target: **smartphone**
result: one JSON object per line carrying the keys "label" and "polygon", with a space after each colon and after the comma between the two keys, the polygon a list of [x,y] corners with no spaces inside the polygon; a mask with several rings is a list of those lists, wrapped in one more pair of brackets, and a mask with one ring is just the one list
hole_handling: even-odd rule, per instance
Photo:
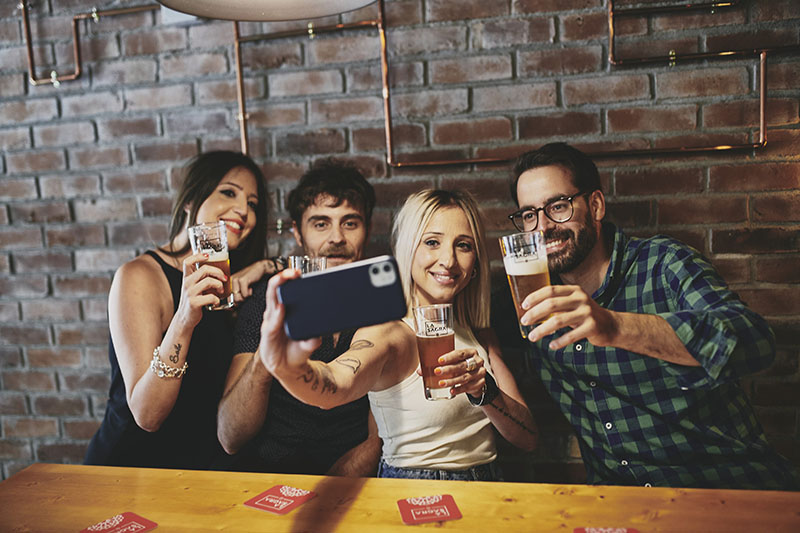
{"label": "smartphone", "polygon": [[323,336],[349,329],[363,327],[400,319],[406,315],[406,303],[395,258],[385,255],[306,274],[299,278],[288,281],[278,288],[278,297],[285,307],[285,330],[290,339],[299,340]]}

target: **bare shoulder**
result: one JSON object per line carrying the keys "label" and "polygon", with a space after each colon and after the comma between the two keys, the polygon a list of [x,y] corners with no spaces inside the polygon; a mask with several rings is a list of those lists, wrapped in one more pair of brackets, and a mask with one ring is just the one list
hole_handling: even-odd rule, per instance
{"label": "bare shoulder", "polygon": [[172,294],[169,283],[160,266],[151,256],[144,254],[133,259],[122,265],[116,272],[113,279],[109,296],[110,311],[115,303],[121,304],[124,302],[126,306],[137,305],[141,308],[152,308],[154,303],[160,307],[163,312],[172,311]]}
{"label": "bare shoulder", "polygon": [[392,321],[381,324],[360,328],[355,334],[351,343],[351,349],[356,342],[360,340],[368,340],[373,344],[384,344],[390,347],[414,341],[414,334],[406,324],[401,321]]}

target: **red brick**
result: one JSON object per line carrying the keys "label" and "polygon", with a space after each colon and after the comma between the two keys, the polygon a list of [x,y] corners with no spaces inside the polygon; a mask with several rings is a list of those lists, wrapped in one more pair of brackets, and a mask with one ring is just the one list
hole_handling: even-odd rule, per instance
{"label": "red brick", "polygon": [[82,317],[88,321],[106,321],[108,317],[108,304],[107,299],[92,298],[94,299],[88,299],[81,301]]}
{"label": "red brick", "polygon": [[[710,128],[745,126],[755,126],[759,124],[759,117],[760,109],[759,102],[755,100],[747,100],[749,101],[723,102],[705,105],[703,113],[703,123]],[[769,98],[766,103],[765,119],[768,126],[781,125],[796,123],[800,106],[797,100]]]}
{"label": "red brick", "polygon": [[113,167],[126,166],[129,162],[128,150],[124,147],[107,147],[105,148],[93,147],[89,148],[74,149],[70,150],[70,168],[75,169]]}
{"label": "red brick", "polygon": [[507,140],[512,139],[512,131],[510,119],[504,118],[487,118],[462,121],[446,122],[433,124],[433,141],[437,144],[468,144]]}
{"label": "red brick", "polygon": [[465,50],[467,46],[467,37],[466,28],[454,26],[439,26],[435,27],[389,30],[387,38],[389,43],[388,52],[391,56],[404,56],[420,54],[431,55],[440,52],[451,52]]}
{"label": "red brick", "polygon": [[0,132],[0,145],[6,150],[10,150],[30,148],[31,145],[29,129],[27,128],[14,128],[16,129],[2,130]]}
{"label": "red brick", "polygon": [[137,256],[132,251],[101,249],[97,250],[75,250],[75,270],[78,272],[114,271],[121,265]]}
{"label": "red brick", "polygon": [[315,70],[273,74],[268,77],[269,92],[271,97],[292,96],[331,93],[341,93],[343,89],[343,82],[342,73],[337,70]]}
{"label": "red brick", "polygon": [[512,4],[513,8],[513,13],[526,13],[555,12],[596,8],[603,6],[603,0],[513,0]]}
{"label": "red brick", "polygon": [[17,96],[21,96],[25,94],[25,88],[27,84],[23,75],[19,73],[12,74],[0,75],[0,92],[5,98],[9,98]]}
{"label": "red brick", "polygon": [[[84,350],[86,354],[85,362],[90,368],[101,369],[110,368],[109,356],[107,348],[99,347],[86,347]],[[110,380],[108,372],[107,371],[102,374],[106,376],[106,389]]]}
{"label": "red brick", "polygon": [[86,420],[88,421],[80,420],[77,421],[63,420],[64,435],[66,438],[78,440],[90,440],[100,426],[100,421]]}
{"label": "red brick", "polygon": [[113,246],[137,245],[153,247],[153,243],[159,243],[167,240],[167,225],[163,222],[152,222],[140,221],[138,222],[111,226],[109,229],[109,244]]}
{"label": "red brick", "polygon": [[99,194],[100,192],[100,181],[98,176],[70,176],[59,175],[55,176],[40,177],[39,181],[43,198],[69,198],[81,196]]}
{"label": "red brick", "polygon": [[[207,105],[211,103],[226,102],[232,102],[237,100],[238,93],[235,80],[222,80],[220,81],[209,81],[197,83],[197,101]],[[250,100],[263,97],[264,93],[264,83],[263,79],[244,79],[245,95],[246,100]]]}
{"label": "red brick", "polygon": [[62,246],[78,247],[85,246],[97,246],[105,244],[105,237],[104,230],[102,225],[72,225],[65,227],[48,227],[45,231],[46,244],[51,247]]}
{"label": "red brick", "polygon": [[[72,374],[67,374],[63,376],[63,390],[70,391],[104,391],[108,390],[110,381],[109,376],[109,372],[105,371],[102,372],[98,371],[94,372],[88,371],[76,375]],[[106,349],[105,354],[105,362],[107,363],[108,354]]]}
{"label": "red brick", "polygon": [[747,218],[747,202],[746,198],[737,197],[733,198],[727,197],[711,197],[693,196],[695,197],[674,198],[658,200],[658,224],[703,224],[729,222],[744,222]]}
{"label": "red brick", "polygon": [[[3,54],[0,54],[0,71],[19,71],[27,69],[27,62],[26,49],[23,45],[16,47],[7,47],[3,48]],[[34,60],[37,65],[52,65],[54,61],[51,47],[43,45],[35,45],[33,48]]]}
{"label": "red brick", "polygon": [[133,89],[126,90],[125,95],[128,110],[135,111],[175,107],[187,106],[192,104],[192,91],[190,85],[173,85],[171,86],[162,86],[149,88]]}
{"label": "red brick", "polygon": [[752,201],[753,207],[753,220],[756,222],[783,222],[789,220],[800,221],[800,191],[794,191],[781,194],[773,194],[765,196],[755,196]]}
{"label": "red brick", "polygon": [[[17,302],[0,302],[0,322],[15,322],[20,320],[19,305]],[[0,366],[17,366],[16,364],[12,365],[6,364],[6,357],[10,356],[16,360],[18,353],[17,349],[11,350],[15,353],[12,356],[4,352],[2,348],[0,348]]]}
{"label": "red brick", "polygon": [[800,86],[800,68],[797,61],[791,62],[774,64],[770,63],[767,72],[767,81],[768,87],[772,90],[793,90]]}
{"label": "red brick", "polygon": [[379,58],[380,49],[380,41],[375,33],[371,32],[369,34],[321,36],[314,39],[307,44],[308,61],[310,65],[366,61]]}
{"label": "red brick", "polygon": [[645,107],[609,110],[607,114],[608,132],[623,132],[640,131],[655,132],[681,130],[694,130],[697,126],[697,106],[678,106],[676,107],[665,107],[659,108]]}
{"label": "red brick", "polygon": [[668,98],[698,96],[713,96],[747,94],[749,90],[748,83],[748,74],[745,68],[706,68],[701,70],[687,71],[673,71],[656,74],[656,97],[661,98]]}
{"label": "red brick", "polygon": [[798,33],[796,28],[784,28],[766,29],[760,28],[755,31],[750,30],[739,33],[730,33],[722,35],[710,35],[706,38],[707,46],[710,51],[747,50],[775,47],[798,44]]}
{"label": "red brick", "polygon": [[104,92],[94,91],[87,94],[61,97],[62,115],[66,117],[86,115],[95,115],[99,113],[117,113],[123,110],[124,103],[121,94],[114,92]]}
{"label": "red brick", "polygon": [[167,80],[183,78],[194,78],[218,74],[223,74],[228,72],[228,66],[227,61],[224,55],[219,53],[203,53],[201,54],[190,54],[166,57],[161,59],[161,80]]}
{"label": "red brick", "polygon": [[599,46],[583,46],[576,48],[563,48],[520,52],[519,56],[518,69],[521,76],[544,76],[563,75],[592,72],[596,72],[602,68],[603,60],[603,49]]}
{"label": "red brick", "polygon": [[97,325],[89,323],[71,325],[60,325],[54,326],[56,343],[60,345],[79,345],[90,344],[101,345],[108,342],[108,330],[107,325],[103,324]]}
{"label": "red brick", "polygon": [[188,142],[178,142],[165,144],[162,142],[157,144],[141,145],[134,146],[134,154],[136,161],[140,163],[147,162],[158,162],[162,161],[171,162],[185,160],[197,154],[198,150],[194,141]]}
{"label": "red brick", "polygon": [[187,45],[187,35],[184,29],[178,28],[168,28],[164,29],[137,32],[123,35],[121,40],[123,52],[126,57],[137,55],[146,55],[163,53],[167,51],[185,49]]}
{"label": "red brick", "polygon": [[51,125],[34,127],[34,141],[37,146],[57,146],[91,142],[95,140],[94,127],[90,122],[76,122],[74,123],[63,123]]}
{"label": "red brick", "polygon": [[2,371],[2,377],[4,390],[14,390],[30,392],[37,391],[56,391],[56,383],[54,375],[49,372],[27,370],[21,371],[9,371]]}
{"label": "red brick", "polygon": [[591,103],[614,102],[648,98],[650,94],[650,88],[649,81],[646,75],[616,75],[593,79],[563,81],[563,90],[565,103],[570,106]]}
{"label": "red brick", "polygon": [[171,213],[172,207],[172,201],[170,197],[166,196],[159,197],[153,197],[141,199],[142,215],[146,217],[157,216],[167,216]]}
{"label": "red brick", "polygon": [[[348,91],[382,90],[382,75],[379,65],[349,67],[346,73]],[[389,68],[389,84],[391,88],[397,87],[420,86],[424,84],[424,68],[422,62],[409,62],[405,63],[390,63]]]}
{"label": "red brick", "polygon": [[233,28],[230,22],[210,20],[203,24],[189,26],[188,30],[189,34],[189,48],[195,50],[205,48],[213,48],[232,45],[234,38]]}
{"label": "red brick", "polygon": [[540,84],[493,86],[473,89],[473,110],[477,112],[486,111],[493,111],[513,109],[528,109],[538,107],[548,107],[556,105],[557,99],[557,93],[555,83],[542,83]]}
{"label": "red brick", "polygon": [[714,253],[773,253],[796,252],[800,247],[800,233],[795,229],[771,228],[757,228],[753,229],[712,230],[712,237]]}
{"label": "red brick", "polygon": [[0,336],[6,343],[13,344],[44,344],[49,342],[50,338],[48,328],[37,325],[0,325]]}
{"label": "red brick", "polygon": [[43,462],[60,463],[78,464],[82,463],[86,450],[86,443],[79,444],[59,443],[48,444],[36,443],[36,456],[38,460]]}
{"label": "red brick", "polygon": [[429,22],[436,22],[457,20],[489,18],[507,15],[509,12],[507,2],[481,2],[477,1],[469,2],[453,2],[449,0],[428,0],[425,5],[426,7],[426,20]]}
{"label": "red brick", "polygon": [[42,150],[34,152],[29,151],[6,155],[6,171],[11,174],[18,173],[34,173],[63,170],[66,169],[66,159],[63,150]]}
{"label": "red brick", "polygon": [[170,137],[178,137],[183,135],[206,131],[211,132],[218,132],[231,129],[235,123],[233,114],[225,111],[197,111],[189,114],[184,113],[172,114],[165,117],[164,122],[164,128],[165,136]]}
{"label": "red brick", "polygon": [[[709,146],[732,145],[750,143],[750,139],[746,132],[741,131],[732,133],[694,133],[688,141],[686,134],[666,132],[662,137],[657,138],[652,141],[653,147],[658,148],[680,149],[685,146],[696,147]],[[686,154],[682,157],[682,160],[691,162],[708,160],[708,155],[703,153],[699,153],[694,155]]]}
{"label": "red brick", "polygon": [[796,19],[800,18],[800,5],[794,0],[772,0],[768,2],[759,2],[754,5],[753,15],[755,21],[785,21],[792,18]]}
{"label": "red brick", "polygon": [[703,191],[703,171],[699,168],[667,168],[653,167],[628,171],[617,171],[615,179],[615,194],[622,196],[632,195],[636,196],[654,194],[699,193]]}
{"label": "red brick", "polygon": [[[116,37],[114,34],[94,35],[87,35],[83,32],[80,37],[80,43],[81,57],[85,60],[89,60],[93,62],[103,59],[109,59],[119,57],[120,52]],[[56,64],[61,65],[74,65],[74,44],[70,36],[68,41],[55,43],[55,56]],[[70,27],[71,23],[67,23],[62,27],[66,28]],[[93,74],[92,80],[96,84],[97,78]]]}
{"label": "red brick", "polygon": [[6,298],[46,297],[48,290],[46,276],[15,276],[13,277],[0,277],[0,293]]}
{"label": "red brick", "polygon": [[71,254],[66,251],[57,251],[46,250],[42,251],[31,251],[17,252],[13,254],[15,269],[17,273],[23,274],[45,272],[59,272],[72,271],[72,263]]}
{"label": "red brick", "polygon": [[546,42],[552,42],[555,35],[555,27],[551,16],[531,19],[504,19],[481,22],[472,26],[472,41],[474,49],[488,49],[514,47],[523,43]]}
{"label": "red brick", "polygon": [[[6,391],[0,391],[0,415],[21,415],[28,414],[28,411],[24,395]],[[7,457],[3,447],[8,442],[4,438],[0,443],[0,458]]]}
{"label": "red brick", "polygon": [[154,83],[157,79],[158,66],[156,61],[151,59],[139,59],[135,60],[107,61],[98,64],[92,69],[93,75],[93,87],[113,86],[120,87],[128,85],[146,83]]}
{"label": "red brick", "polygon": [[655,38],[651,36],[640,38],[615,39],[615,58],[621,61],[644,57],[659,57],[663,58],[674,54],[679,56],[699,52],[699,47],[697,37]]}
{"label": "red brick", "polygon": [[346,151],[346,139],[343,131],[339,130],[325,129],[313,131],[301,133],[289,133],[278,135],[276,142],[276,150],[278,154],[283,155],[289,154],[300,155],[310,155],[336,153],[340,153]]}
{"label": "red brick", "polygon": [[88,414],[85,400],[81,397],[60,395],[58,396],[37,396],[33,402],[33,410],[36,415],[60,417],[69,416],[82,416]]}
{"label": "red brick", "polygon": [[423,93],[405,93],[392,98],[393,114],[403,117],[422,116],[429,117],[460,113],[468,110],[468,93],[466,89],[452,89],[448,90],[430,90]]}
{"label": "red brick", "polygon": [[136,172],[136,168],[113,174],[106,173],[103,181],[106,193],[114,194],[145,193],[162,193],[166,191],[166,185],[165,176],[163,171],[149,172]]}
{"label": "red brick", "polygon": [[381,98],[375,97],[365,97],[361,98],[350,98],[330,100],[315,100],[310,103],[309,122],[313,124],[351,122],[380,119],[383,115],[383,102]]}
{"label": "red brick", "polygon": [[405,181],[391,179],[376,182],[374,185],[378,207],[397,208],[402,205],[408,196],[425,188],[434,188],[434,183],[432,179]]}
{"label": "red brick", "polygon": [[719,9],[710,14],[708,11],[702,12],[690,12],[690,14],[677,14],[661,15],[653,17],[653,29],[658,32],[671,31],[680,31],[697,28],[706,28],[718,26],[728,26],[735,25],[739,26],[746,23],[746,11],[740,8],[738,9]]}
{"label": "red brick", "polygon": [[717,271],[728,284],[737,284],[746,283],[751,280],[751,274],[750,261],[747,256],[727,257],[718,257],[713,258],[712,262]]}
{"label": "red brick", "polygon": [[[444,189],[459,189],[466,190],[473,194],[484,206],[486,202],[508,202],[510,198],[507,182],[507,176],[503,175],[498,178],[492,179],[488,179],[484,174],[476,177],[470,175],[442,178],[440,186]],[[514,211],[515,207],[509,205],[508,212]]]}
{"label": "red brick", "polygon": [[800,188],[800,163],[766,163],[743,165],[715,166],[710,169],[710,190],[723,192],[738,191],[763,191]]}
{"label": "red brick", "polygon": [[[352,131],[352,137],[353,149],[358,152],[385,150],[385,128],[355,128],[350,131]],[[420,146],[425,144],[425,131],[424,127],[418,124],[393,124],[392,130],[393,144],[396,147],[401,147]]]}
{"label": "red brick", "polygon": [[286,66],[297,66],[303,64],[303,54],[301,46],[296,42],[289,42],[285,43],[275,42],[268,42],[261,44],[244,43],[242,47],[242,62],[244,68],[251,71],[260,70],[275,69]]}
{"label": "red brick", "polygon": [[[298,125],[302,125],[306,123],[306,106],[304,102],[293,103],[252,109],[248,111],[249,118],[248,125],[254,128],[274,128],[283,126]],[[312,105],[319,103],[316,101],[312,101]]]}
{"label": "red brick", "polygon": [[59,321],[66,321],[79,316],[80,308],[78,301],[68,300],[55,300],[51,298],[44,300],[27,300],[22,302],[23,319],[27,321],[31,320],[36,321],[48,320]]}
{"label": "red brick", "polygon": [[510,79],[512,74],[511,58],[507,55],[494,55],[488,56],[461,57],[457,59],[448,59],[428,62],[432,83],[442,84],[451,83],[461,83],[502,79]]}
{"label": "red brick", "polygon": [[13,179],[5,177],[0,182],[0,201],[33,199],[37,198],[36,181],[31,178],[25,178]]}
{"label": "red brick", "polygon": [[622,227],[634,227],[649,226],[652,224],[654,217],[652,201],[647,200],[642,201],[607,202],[607,219]]}
{"label": "red brick", "polygon": [[58,435],[58,422],[56,419],[28,418],[17,417],[13,418],[6,417],[3,421],[3,433],[6,438],[52,437]]}
{"label": "red brick", "polygon": [[50,202],[48,203],[31,203],[15,204],[11,205],[11,216],[14,223],[39,223],[70,222],[69,205],[65,202]]}
{"label": "red brick", "polygon": [[800,283],[800,268],[798,268],[798,258],[795,256],[776,256],[756,259],[756,280],[761,281],[775,283]]}
{"label": "red brick", "polygon": [[561,16],[561,28],[560,33],[562,41],[571,41],[598,40],[604,38],[608,35],[608,16],[606,12],[592,12],[573,15]]}
{"label": "red brick", "polygon": [[0,250],[6,250],[36,247],[42,246],[41,232],[39,228],[27,227],[29,228],[16,228],[0,229]]}
{"label": "red brick", "polygon": [[0,103],[0,123],[5,124],[11,124],[29,122],[36,122],[54,119],[58,116],[58,112],[55,98],[39,99],[29,99]]}
{"label": "red brick", "polygon": [[[81,349],[71,349],[60,347],[49,347],[47,348],[27,348],[27,356],[29,365],[34,368],[52,368],[56,367],[73,368],[79,367],[81,363]],[[53,299],[47,300],[39,300],[40,305]],[[77,313],[73,312],[72,317],[77,316]]]}
{"label": "red brick", "polygon": [[771,158],[780,158],[791,159],[795,158],[800,151],[800,129],[774,129],[770,131],[769,142],[765,149],[761,153],[764,157]]}
{"label": "red brick", "polygon": [[74,203],[75,220],[78,222],[103,222],[119,220],[128,220],[136,218],[137,212],[136,201],[132,198],[101,198],[97,199],[81,200]]}

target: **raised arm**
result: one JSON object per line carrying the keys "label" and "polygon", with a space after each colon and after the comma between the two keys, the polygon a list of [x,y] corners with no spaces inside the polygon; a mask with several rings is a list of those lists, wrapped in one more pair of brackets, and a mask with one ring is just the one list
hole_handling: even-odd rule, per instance
{"label": "raised arm", "polygon": [[171,368],[180,369],[184,365],[194,328],[201,319],[203,306],[216,303],[218,299],[212,291],[221,287],[222,270],[205,265],[195,271],[193,264],[204,260],[203,253],[185,258],[183,265],[183,281],[178,309],[174,312],[169,284],[157,264],[145,255],[122,266],[115,275],[109,295],[109,326],[112,340],[125,385],[127,402],[136,423],[145,431],[157,431],[173,409],[182,381],[181,377],[160,377],[150,369],[154,356],[154,349],[158,348],[158,361]]}

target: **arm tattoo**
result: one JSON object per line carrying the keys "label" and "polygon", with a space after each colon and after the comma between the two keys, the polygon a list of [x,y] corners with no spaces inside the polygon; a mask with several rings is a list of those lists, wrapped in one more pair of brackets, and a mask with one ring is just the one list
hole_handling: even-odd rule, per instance
{"label": "arm tattoo", "polygon": [[351,350],[356,350],[370,348],[375,346],[371,341],[364,339],[359,339],[351,344],[349,348]]}
{"label": "arm tattoo", "polygon": [[351,369],[354,375],[359,370],[362,364],[360,360],[353,358],[340,358],[335,360],[335,362]]}
{"label": "arm tattoo", "polygon": [[169,356],[170,361],[173,363],[178,363],[179,359],[179,354],[182,347],[182,344],[178,343],[174,345],[175,351],[175,353]]}
{"label": "arm tattoo", "polygon": [[301,375],[298,379],[302,379],[306,383],[311,385],[311,391],[317,391],[318,389],[321,394],[328,392],[334,395],[337,391],[338,387],[334,379],[331,371],[325,366],[317,371],[313,367],[308,369],[305,374]]}
{"label": "arm tattoo", "polygon": [[527,427],[524,422],[518,419],[511,414],[508,410],[496,405],[493,402],[488,405],[494,408],[517,425],[522,429],[528,433],[535,436],[538,435],[538,431],[534,429]]}

